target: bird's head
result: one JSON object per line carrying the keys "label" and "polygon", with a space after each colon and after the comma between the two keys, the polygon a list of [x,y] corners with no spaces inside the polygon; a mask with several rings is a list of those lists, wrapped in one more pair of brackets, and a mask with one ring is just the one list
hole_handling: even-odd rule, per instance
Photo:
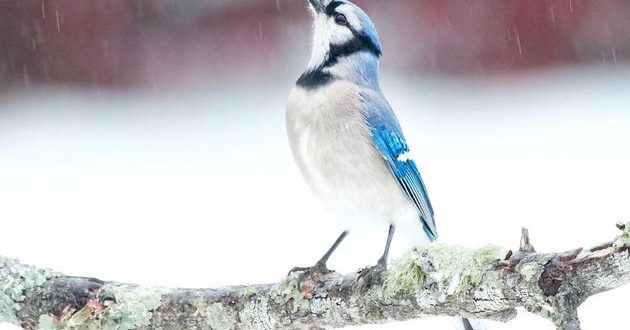
{"label": "bird's head", "polygon": [[309,0],[311,10],[314,17],[314,31],[313,48],[309,65],[310,70],[334,65],[340,58],[347,57],[359,52],[367,54],[376,58],[380,57],[382,51],[376,28],[366,13],[359,7],[347,0]]}

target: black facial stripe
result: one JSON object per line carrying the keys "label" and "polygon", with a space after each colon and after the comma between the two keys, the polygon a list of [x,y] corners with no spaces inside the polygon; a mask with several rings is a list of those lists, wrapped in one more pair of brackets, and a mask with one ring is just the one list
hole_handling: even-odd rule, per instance
{"label": "black facial stripe", "polygon": [[324,67],[330,67],[338,62],[339,58],[348,56],[361,51],[366,51],[372,53],[377,56],[381,55],[380,54],[377,48],[373,45],[372,41],[366,36],[355,36],[353,39],[340,45],[330,45],[329,55],[323,66]]}
{"label": "black facial stripe", "polygon": [[[328,59],[323,66],[324,67],[330,66],[336,63],[339,57],[347,56],[359,51],[369,51],[378,57],[382,55],[377,45],[367,36],[355,30],[349,23],[346,27],[353,33],[353,40],[347,42],[341,45],[330,45],[331,48]],[[333,1],[326,6],[326,14],[331,17],[334,17],[337,13],[336,8],[345,3],[342,1]]]}
{"label": "black facial stripe", "polygon": [[366,51],[371,53],[378,57],[382,55],[380,50],[374,43],[370,37],[362,33],[356,31],[350,27],[348,27],[353,34],[353,39],[350,40],[340,45],[331,44],[327,60],[323,63],[322,67],[328,67],[336,64],[340,57],[348,56],[361,51]]}
{"label": "black facial stripe", "polygon": [[297,81],[296,84],[307,89],[312,89],[323,86],[335,80],[335,77],[329,73],[323,71],[323,69],[332,66],[338,62],[339,58],[353,54],[362,51],[367,51],[372,53],[376,56],[380,56],[381,53],[368,36],[355,33],[355,37],[351,40],[341,45],[330,45],[329,55],[324,63],[315,69],[303,73]]}
{"label": "black facial stripe", "polygon": [[341,2],[342,1],[332,1],[326,8],[326,15],[331,17],[335,15],[336,13],[336,8],[345,3]]}
{"label": "black facial stripe", "polygon": [[[340,45],[331,44],[328,55],[323,63],[316,68],[303,73],[296,82],[297,85],[307,89],[313,89],[324,86],[337,79],[332,74],[323,71],[325,68],[333,66],[338,62],[340,58],[348,56],[358,52],[365,51],[371,53],[377,57],[381,56],[381,52],[379,48],[367,34],[356,31],[351,25],[345,26],[354,34],[352,39]],[[343,1],[332,1],[325,9],[326,15],[333,17],[337,14],[336,8],[343,4]]]}
{"label": "black facial stripe", "polygon": [[334,78],[331,74],[323,72],[321,67],[317,68],[317,69],[303,73],[299,78],[296,83],[297,85],[302,87],[306,89],[314,89],[326,85],[330,82],[334,80]]}

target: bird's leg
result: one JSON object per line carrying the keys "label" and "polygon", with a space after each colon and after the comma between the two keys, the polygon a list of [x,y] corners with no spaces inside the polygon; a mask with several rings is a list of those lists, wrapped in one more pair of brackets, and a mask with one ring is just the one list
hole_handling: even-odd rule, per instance
{"label": "bird's leg", "polygon": [[370,267],[363,269],[359,272],[358,278],[357,280],[363,281],[362,286],[365,287],[369,287],[380,282],[382,278],[382,273],[386,270],[387,266],[387,261],[390,247],[393,237],[395,230],[395,226],[392,224],[390,224],[389,229],[387,240],[384,252],[383,254],[375,266]]}
{"label": "bird's leg", "polygon": [[386,245],[384,252],[381,258],[378,260],[378,264],[383,266],[384,267],[388,266],[387,265],[387,261],[389,253],[390,246],[392,241],[395,230],[395,226],[392,224],[390,224],[388,234]]}
{"label": "bird's leg", "polygon": [[349,232],[347,231],[343,231],[334,243],[315,265],[311,267],[296,267],[291,270],[289,274],[296,272],[302,272],[306,275],[315,274],[313,273],[324,274],[332,272],[327,268],[326,264],[328,260],[343,240],[345,239]]}

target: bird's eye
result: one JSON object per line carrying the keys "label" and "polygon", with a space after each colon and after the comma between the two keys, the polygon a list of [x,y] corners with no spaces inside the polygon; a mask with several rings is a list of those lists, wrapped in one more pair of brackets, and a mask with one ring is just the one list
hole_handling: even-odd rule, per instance
{"label": "bird's eye", "polygon": [[348,22],[346,16],[342,14],[337,14],[335,17],[335,23],[339,25],[346,26],[348,25]]}

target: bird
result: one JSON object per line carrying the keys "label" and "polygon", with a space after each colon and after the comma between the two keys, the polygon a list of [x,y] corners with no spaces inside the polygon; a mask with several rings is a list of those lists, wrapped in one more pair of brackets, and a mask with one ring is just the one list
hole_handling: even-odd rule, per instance
{"label": "bird", "polygon": [[360,275],[371,281],[379,278],[387,266],[389,251],[396,228],[404,228],[407,234],[411,233],[419,245],[432,242],[438,238],[432,205],[418,167],[414,161],[398,120],[392,108],[382,92],[379,81],[379,61],[382,55],[382,48],[376,28],[369,16],[357,5],[347,0],[308,0],[314,23],[311,55],[305,70],[297,80],[289,95],[286,108],[286,126],[290,149],[304,179],[317,196],[341,219],[347,220],[346,228],[320,260],[313,267],[296,267],[291,271],[328,272],[327,261],[340,244],[353,229],[368,223],[389,225],[384,251],[375,266],[363,270]]}
{"label": "bird", "polygon": [[[435,242],[438,236],[436,228],[434,211],[418,167],[414,161],[400,124],[391,106],[382,92],[379,82],[379,60],[382,54],[382,46],[374,23],[362,9],[348,0],[308,0],[314,23],[313,42],[310,59],[305,70],[296,82],[289,95],[286,110],[286,127],[291,152],[307,184],[340,218],[353,219],[323,256],[311,267],[294,267],[291,272],[300,271],[310,274],[328,273],[327,261],[353,228],[369,222],[390,225],[384,250],[376,265],[360,271],[359,276],[368,286],[380,279],[387,265],[389,251],[396,228],[402,227],[420,244]],[[467,318],[460,318],[464,329],[473,330],[471,323]]]}

